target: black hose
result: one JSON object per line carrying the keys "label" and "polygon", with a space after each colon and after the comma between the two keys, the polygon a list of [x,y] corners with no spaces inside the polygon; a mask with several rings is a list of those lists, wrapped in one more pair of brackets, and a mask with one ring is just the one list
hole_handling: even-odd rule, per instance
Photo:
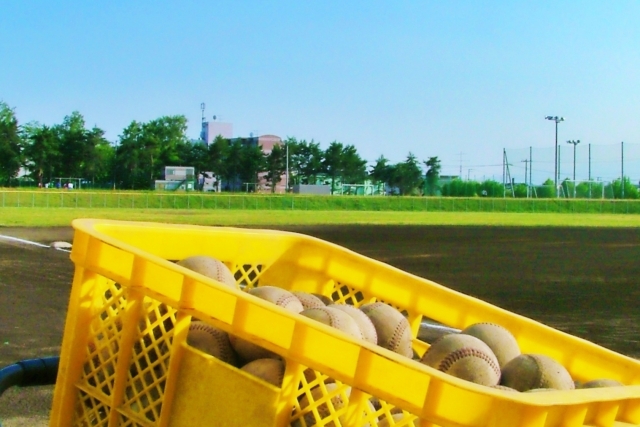
{"label": "black hose", "polygon": [[59,356],[43,358],[23,360],[0,370],[0,395],[9,388],[15,386],[22,387],[44,385],[51,385],[55,384],[59,363]]}

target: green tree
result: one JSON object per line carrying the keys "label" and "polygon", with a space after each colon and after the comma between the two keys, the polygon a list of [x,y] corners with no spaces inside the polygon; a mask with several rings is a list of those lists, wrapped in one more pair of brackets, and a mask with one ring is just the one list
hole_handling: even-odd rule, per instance
{"label": "green tree", "polygon": [[96,185],[96,181],[101,182],[108,178],[109,172],[109,166],[110,160],[114,154],[113,146],[104,138],[104,131],[94,126],[91,130],[85,132],[84,151],[80,171],[80,176],[91,179],[92,185]]}
{"label": "green tree", "polygon": [[426,194],[433,196],[437,194],[441,168],[441,162],[436,155],[436,157],[431,157],[426,161],[424,163],[427,168],[425,183],[426,183]]}
{"label": "green tree", "polygon": [[552,179],[549,178],[543,182],[542,186],[537,188],[536,191],[538,198],[555,198],[556,194],[555,187],[554,189],[555,184]]}
{"label": "green tree", "polygon": [[58,139],[54,130],[50,127],[33,122],[24,126],[22,130],[24,145],[24,153],[25,165],[31,176],[37,182],[42,185],[53,180],[56,166],[60,163],[61,157],[58,145]]}
{"label": "green tree", "polygon": [[611,184],[613,192],[613,197],[616,199],[638,199],[638,190],[630,181],[629,177],[624,177],[623,180],[619,179],[614,180]]}
{"label": "green tree", "polygon": [[144,154],[147,173],[149,178],[149,187],[153,184],[154,180],[162,176],[163,172],[165,166],[175,166],[180,164],[179,147],[187,142],[186,132],[187,128],[187,120],[185,116],[181,115],[175,116],[164,116],[144,124],[142,128],[141,143],[141,148]]}
{"label": "green tree", "polygon": [[[260,146],[252,143],[251,144],[250,140],[241,145],[240,156],[240,161],[239,176],[241,183],[255,184],[258,183],[258,173],[265,171],[266,161],[266,157]],[[247,191],[251,190],[250,186],[246,186]]]}
{"label": "green tree", "polygon": [[[178,143],[177,151],[179,160],[178,164],[186,166],[194,166],[194,175],[197,177],[207,171],[211,171],[211,164],[207,145],[200,141],[186,142],[187,141]],[[198,187],[199,191],[203,188]]]}
{"label": "green tree", "polygon": [[322,165],[324,171],[329,177],[331,181],[331,194],[333,194],[335,190],[335,180],[342,174],[343,168],[343,158],[342,154],[344,150],[343,144],[336,141],[333,141],[329,146],[324,153]]}
{"label": "green tree", "polygon": [[422,172],[419,166],[419,163],[416,157],[410,152],[404,162],[396,164],[393,168],[392,178],[390,184],[391,185],[398,188],[401,195],[409,195],[417,193],[419,188],[421,187],[422,179]]}
{"label": "green tree", "polygon": [[14,110],[9,107],[5,102],[0,101],[0,182],[8,182],[17,175],[21,164],[21,141],[19,125]]}
{"label": "green tree", "polygon": [[126,188],[152,188],[154,181],[163,176],[164,166],[174,166],[182,164],[181,153],[181,147],[188,143],[186,136],[187,120],[184,116],[164,116],[146,123],[142,123],[134,121],[124,130],[120,138],[116,156],[118,165],[116,173],[122,186]]}
{"label": "green tree", "polygon": [[222,183],[222,180],[228,176],[228,171],[229,145],[230,147],[229,141],[220,135],[218,135],[208,147],[208,156],[210,168],[215,177],[216,185],[221,187]]}
{"label": "green tree", "polygon": [[146,182],[144,169],[143,152],[141,144],[142,133],[143,124],[133,120],[123,131],[119,138],[119,143],[116,149],[116,154],[115,185],[120,188],[146,188],[142,183]]}
{"label": "green tree", "polygon": [[576,187],[576,197],[579,198],[593,199],[594,198],[601,198],[603,193],[603,187],[602,183],[586,182],[580,182]]}
{"label": "green tree", "polygon": [[342,152],[342,182],[352,184],[362,184],[367,177],[366,168],[366,160],[363,160],[357,152],[355,146],[351,145],[347,145]]}
{"label": "green tree", "polygon": [[295,157],[299,167],[302,184],[316,184],[318,175],[322,173],[323,169],[323,165],[324,153],[320,147],[320,144],[313,141],[308,142],[304,140],[299,143],[297,148]]}
{"label": "green tree", "polygon": [[474,197],[480,195],[480,184],[474,181],[464,181],[459,178],[457,178],[442,186],[442,195],[449,197]]}
{"label": "green tree", "polygon": [[327,174],[331,181],[331,193],[335,192],[335,181],[340,177],[343,183],[356,184],[362,183],[366,177],[366,161],[361,159],[353,145],[346,146],[334,140],[324,152],[322,163],[322,171]]}
{"label": "green tree", "polygon": [[285,149],[280,145],[275,145],[266,158],[266,174],[265,178],[271,187],[271,192],[274,193],[276,189],[276,185],[282,180],[282,176],[286,171],[286,157]]}
{"label": "green tree", "polygon": [[376,160],[375,165],[371,169],[369,173],[369,177],[374,184],[388,184],[391,178],[392,170],[392,166],[388,162],[390,161],[382,155]]}
{"label": "green tree", "polygon": [[226,161],[225,173],[224,177],[225,185],[229,191],[237,191],[241,189],[242,180],[240,179],[240,175],[242,168],[242,154],[243,138],[236,138],[231,141],[229,145]]}
{"label": "green tree", "polygon": [[55,167],[57,174],[61,177],[82,177],[83,168],[83,164],[89,150],[87,148],[87,138],[84,117],[77,111],[73,111],[70,116],[65,116],[62,123],[53,127],[54,133],[59,140],[57,145],[60,153],[60,163]]}
{"label": "green tree", "polygon": [[486,180],[480,184],[480,194],[487,197],[503,197],[504,193],[504,185],[493,180]]}

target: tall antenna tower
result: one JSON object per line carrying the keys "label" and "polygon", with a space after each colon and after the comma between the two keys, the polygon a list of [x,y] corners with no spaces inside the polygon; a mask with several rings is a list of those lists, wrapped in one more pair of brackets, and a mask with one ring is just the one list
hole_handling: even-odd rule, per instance
{"label": "tall antenna tower", "polygon": [[205,104],[203,101],[200,106],[201,107],[202,117],[202,124],[200,137],[202,141],[206,144],[205,131],[205,118],[204,114],[205,108]]}

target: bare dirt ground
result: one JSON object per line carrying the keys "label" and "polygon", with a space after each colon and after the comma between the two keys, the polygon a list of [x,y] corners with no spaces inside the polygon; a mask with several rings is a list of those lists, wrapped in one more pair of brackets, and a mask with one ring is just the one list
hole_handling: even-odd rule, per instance
{"label": "bare dirt ground", "polygon": [[[633,357],[640,357],[640,311],[636,310],[640,292],[640,230],[632,229],[452,227],[408,226],[300,226],[286,229],[312,235],[339,244],[407,271],[584,338]],[[7,241],[0,238],[0,300],[4,304],[0,313],[0,367],[27,358],[54,355],[59,353],[73,272],[68,253]],[[0,398],[0,419],[5,427],[46,425],[52,398],[52,387],[10,390]],[[71,241],[73,233],[70,227],[56,228],[0,228],[0,233],[47,244],[57,240]]]}

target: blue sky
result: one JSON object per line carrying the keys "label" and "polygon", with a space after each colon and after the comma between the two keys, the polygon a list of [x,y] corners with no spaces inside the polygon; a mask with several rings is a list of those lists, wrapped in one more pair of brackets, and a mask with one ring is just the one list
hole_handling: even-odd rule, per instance
{"label": "blue sky", "polygon": [[[14,108],[20,122],[58,123],[75,109],[83,114],[88,124],[103,128],[112,142],[132,120],[147,121],[164,115],[183,114],[190,120],[189,136],[198,138],[201,102],[206,102],[206,116],[233,123],[235,135],[268,134],[318,141],[324,149],[332,140],[355,145],[362,157],[372,162],[382,154],[393,162],[403,161],[410,151],[422,160],[438,155],[443,165],[442,173],[501,178],[502,164],[502,148],[514,151],[513,174],[524,175],[523,155],[530,146],[553,150],[554,124],[544,119],[545,115],[563,115],[567,120],[559,126],[559,142],[575,139],[597,145],[640,144],[640,2],[634,0],[600,1],[321,1],[314,2],[202,1],[111,1],[107,2],[22,0],[0,4],[0,98]],[[534,163],[534,168],[543,180],[550,166]]]}

